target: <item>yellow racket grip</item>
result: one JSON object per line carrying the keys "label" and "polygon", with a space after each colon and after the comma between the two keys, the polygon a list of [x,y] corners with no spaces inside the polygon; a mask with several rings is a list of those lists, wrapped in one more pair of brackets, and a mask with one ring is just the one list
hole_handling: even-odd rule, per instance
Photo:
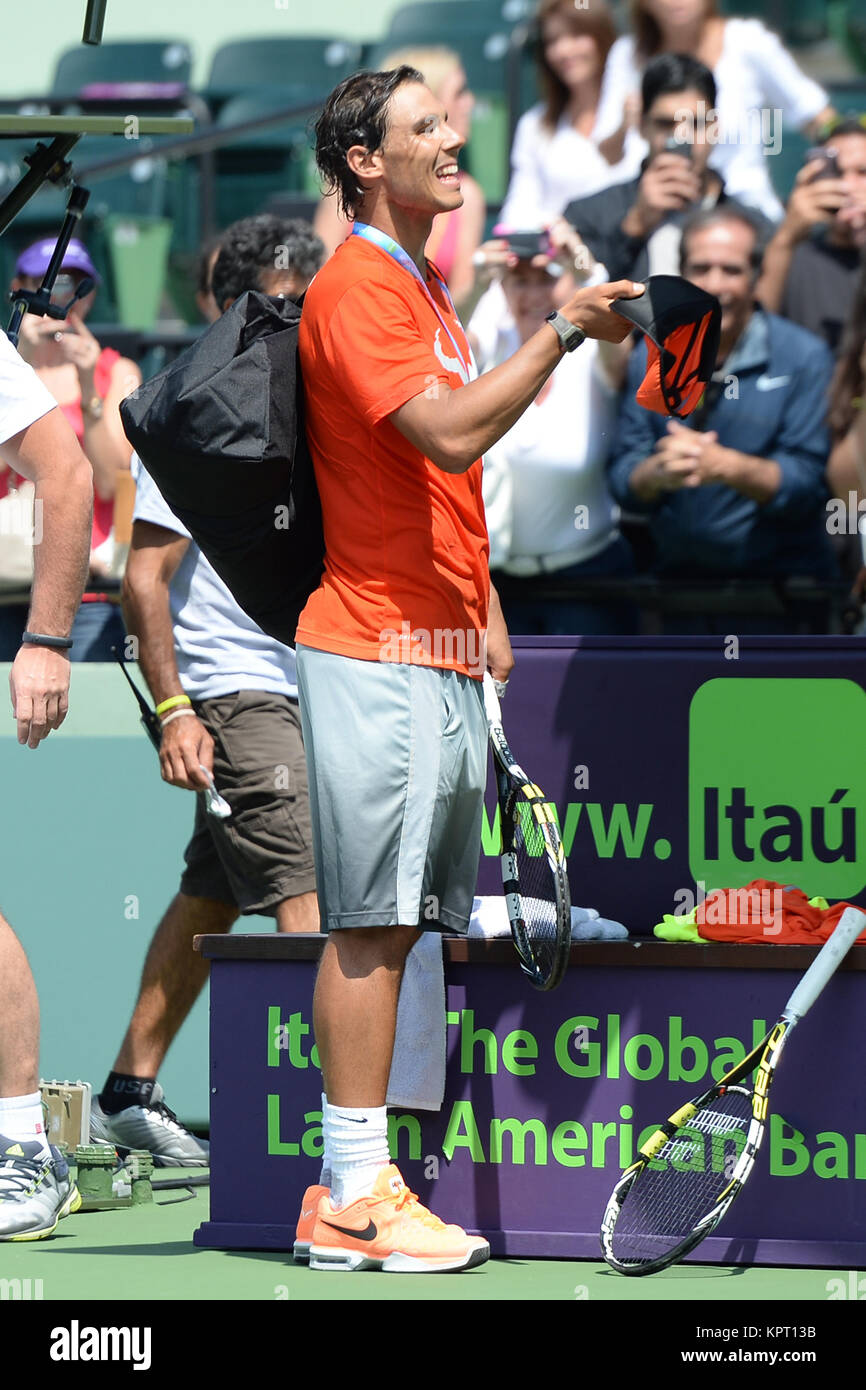
{"label": "yellow racket grip", "polygon": [[658,1129],[640,1149],[641,1155],[648,1159],[652,1159],[664,1146],[671,1139],[671,1132],[691,1119],[697,1112],[697,1108],[692,1103],[687,1103],[669,1119],[667,1129]]}

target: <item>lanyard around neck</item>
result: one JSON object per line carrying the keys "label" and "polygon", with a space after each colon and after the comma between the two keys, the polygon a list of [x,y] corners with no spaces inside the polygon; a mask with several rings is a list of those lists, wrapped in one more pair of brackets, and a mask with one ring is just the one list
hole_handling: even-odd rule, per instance
{"label": "lanyard around neck", "polygon": [[[360,222],[355,222],[352,233],[378,246],[389,255],[418,282],[430,302],[456,353],[461,369],[459,373],[465,385],[476,374],[471,369],[474,365],[471,354],[468,362],[415,263],[405,250],[392,238],[378,229]],[[457,315],[449,290],[444,280],[437,275],[437,280],[456,319]]]}

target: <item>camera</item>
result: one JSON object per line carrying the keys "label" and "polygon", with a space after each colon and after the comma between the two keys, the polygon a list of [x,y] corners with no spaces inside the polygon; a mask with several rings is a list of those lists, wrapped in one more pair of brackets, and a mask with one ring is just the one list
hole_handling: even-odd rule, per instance
{"label": "camera", "polygon": [[688,143],[680,140],[673,136],[666,140],[663,152],[677,154],[691,163],[693,157],[692,146]]}
{"label": "camera", "polygon": [[806,164],[817,160],[821,161],[822,168],[814,177],[815,181],[822,179],[838,178],[843,177],[838,165],[836,151],[823,146],[809,148],[806,153],[805,160]]}
{"label": "camera", "polygon": [[549,256],[554,252],[549,233],[545,231],[517,231],[504,233],[504,238],[507,242],[509,252],[521,259],[529,260],[539,255]]}

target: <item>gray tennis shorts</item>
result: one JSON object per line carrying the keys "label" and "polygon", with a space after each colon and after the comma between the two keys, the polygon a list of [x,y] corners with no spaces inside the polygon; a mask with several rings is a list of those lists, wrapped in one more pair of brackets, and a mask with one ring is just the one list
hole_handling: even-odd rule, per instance
{"label": "gray tennis shorts", "polygon": [[309,785],[317,885],[322,930],[402,925],[466,933],[476,886],[488,744],[481,683],[458,672],[418,665],[361,660],[298,646],[297,675]]}

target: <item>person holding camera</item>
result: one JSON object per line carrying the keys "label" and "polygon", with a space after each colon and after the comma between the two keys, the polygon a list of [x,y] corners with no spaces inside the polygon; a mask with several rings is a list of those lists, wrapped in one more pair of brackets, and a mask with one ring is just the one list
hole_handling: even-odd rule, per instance
{"label": "person holding camera", "polygon": [[[19,352],[51,394],[71,426],[93,470],[94,500],[89,579],[71,632],[75,643],[71,661],[110,661],[112,646],[124,644],[125,632],[119,607],[103,590],[113,575],[115,552],[112,528],[118,476],[129,470],[131,450],[121,424],[119,406],[124,397],[142,382],[138,364],[101,344],[86,325],[100,279],[85,245],[73,237],[69,242],[52,294],[53,303],[68,303],[68,314],[61,320],[26,314],[21,325]],[[50,236],[30,245],[18,257],[11,289],[38,289],[56,247]],[[93,289],[72,304],[72,298],[86,277],[94,282]]]}
{"label": "person holding camera", "polygon": [[[681,275],[721,302],[721,332],[715,371],[700,403],[685,420],[666,419],[640,405],[635,396],[647,370],[646,342],[639,342],[631,357],[608,474],[610,490],[623,508],[645,517],[655,550],[654,573],[686,587],[696,582],[759,579],[772,584],[796,575],[823,582],[836,578],[837,568],[826,527],[826,469],[830,441],[825,422],[827,392],[833,363],[825,344],[805,330],[763,310],[754,297],[761,264],[761,232],[754,211],[727,207],[695,213],[683,229]],[[776,613],[672,610],[664,615],[664,631],[675,635],[794,632],[815,621],[815,605],[791,603]]]}
{"label": "person holding camera", "polygon": [[767,247],[763,275],[758,288],[759,299],[768,311],[778,313],[821,337],[834,354],[839,351],[866,246],[866,115],[836,118],[823,127],[817,146],[809,151],[788,202],[785,218]]}
{"label": "person holding camera", "polygon": [[650,147],[639,176],[567,205],[564,215],[596,259],[604,264],[611,278],[646,279],[649,274],[678,274],[682,225],[690,214],[720,205],[742,206],[737,200],[727,197],[721,177],[708,167],[712,148],[700,113],[714,106],[717,86],[709,67],[688,55],[665,53],[648,63],[641,85],[642,107],[641,130]]}
{"label": "person holding camera", "polygon": [[[549,597],[549,587],[632,575],[635,567],[631,548],[618,530],[618,509],[606,485],[605,466],[630,344],[589,340],[580,352],[569,354],[536,395],[533,405],[485,454],[482,483],[490,544],[491,579],[499,592],[508,629],[529,635],[635,633],[638,613],[631,603],[575,592],[559,599]],[[467,331],[481,371],[489,371],[513,355],[582,286],[601,282],[604,269],[590,263],[581,267],[579,238],[561,219],[549,232],[503,231],[495,242],[488,243],[492,259],[496,250],[501,267],[495,294],[487,295]]]}

